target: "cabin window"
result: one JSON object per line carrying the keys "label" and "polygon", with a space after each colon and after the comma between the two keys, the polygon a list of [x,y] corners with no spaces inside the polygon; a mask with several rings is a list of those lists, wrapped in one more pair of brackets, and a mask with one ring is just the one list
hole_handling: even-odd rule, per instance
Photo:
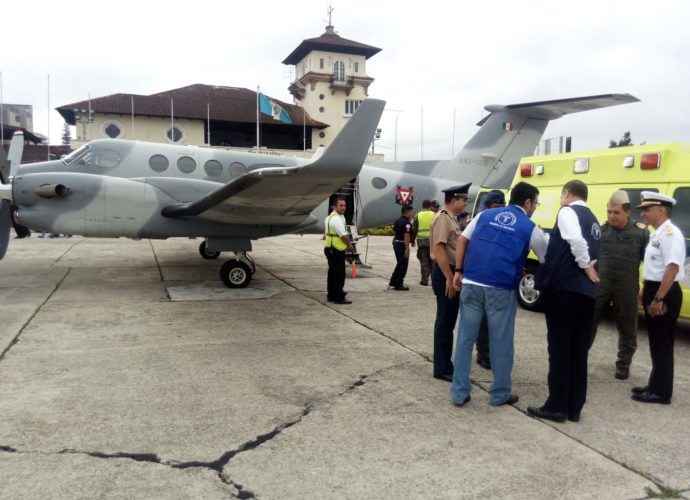
{"label": "cabin window", "polygon": [[149,161],[149,165],[151,169],[157,172],[163,172],[168,168],[169,164],[169,160],[164,156],[160,154],[152,155]]}
{"label": "cabin window", "polygon": [[345,82],[345,66],[343,61],[336,61],[334,64],[334,70],[333,77],[335,82]]}
{"label": "cabin window", "polygon": [[382,189],[386,187],[388,182],[384,179],[379,177],[374,177],[372,180],[372,186],[377,189]]}
{"label": "cabin window", "polygon": [[208,160],[204,165],[204,169],[208,176],[217,176],[221,175],[222,171],[222,164],[216,160]]}
{"label": "cabin window", "polygon": [[117,151],[109,149],[88,149],[76,159],[75,164],[80,166],[91,167],[111,168],[117,166],[120,162],[120,156]]}
{"label": "cabin window", "polygon": [[230,164],[229,169],[230,174],[231,178],[235,178],[240,176],[246,174],[247,170],[245,165],[239,162],[234,162]]}
{"label": "cabin window", "polygon": [[177,161],[177,166],[180,171],[184,173],[191,173],[195,170],[196,166],[196,161],[189,156],[180,156]]}
{"label": "cabin window", "polygon": [[115,139],[120,138],[124,136],[124,127],[120,123],[116,121],[111,120],[105,122],[102,127],[102,133],[104,137]]}

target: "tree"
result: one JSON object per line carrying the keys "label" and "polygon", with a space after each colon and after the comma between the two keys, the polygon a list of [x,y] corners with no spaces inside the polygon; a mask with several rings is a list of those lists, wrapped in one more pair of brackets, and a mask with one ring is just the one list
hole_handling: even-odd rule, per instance
{"label": "tree", "polygon": [[622,147],[631,146],[633,145],[631,141],[631,135],[630,131],[626,131],[623,135],[621,139],[617,142],[614,140],[610,140],[609,143],[609,148]]}
{"label": "tree", "polygon": [[69,126],[67,122],[65,122],[63,127],[62,136],[62,144],[65,145],[70,145],[71,141],[71,131]]}

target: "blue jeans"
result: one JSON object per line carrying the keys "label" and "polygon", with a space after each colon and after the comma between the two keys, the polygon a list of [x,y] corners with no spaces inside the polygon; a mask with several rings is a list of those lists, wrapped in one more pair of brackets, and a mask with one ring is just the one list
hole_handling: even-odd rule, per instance
{"label": "blue jeans", "polygon": [[490,359],[494,380],[490,390],[490,404],[495,405],[503,404],[511,394],[512,384],[511,378],[514,355],[514,329],[516,309],[516,291],[468,284],[463,284],[460,296],[460,322],[458,330],[454,365],[453,380],[450,391],[453,402],[461,404],[470,393],[472,388],[470,377],[471,364],[473,347],[477,337],[483,316],[487,317],[489,331]]}

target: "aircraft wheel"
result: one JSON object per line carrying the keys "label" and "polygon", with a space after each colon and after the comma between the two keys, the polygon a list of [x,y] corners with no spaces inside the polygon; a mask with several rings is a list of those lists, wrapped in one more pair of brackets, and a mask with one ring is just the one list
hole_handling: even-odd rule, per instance
{"label": "aircraft wheel", "polygon": [[534,288],[534,275],[538,266],[536,265],[528,265],[526,269],[525,273],[521,279],[519,284],[517,300],[521,307],[530,311],[543,311],[544,303],[542,293]]}
{"label": "aircraft wheel", "polygon": [[199,252],[203,259],[210,260],[216,259],[220,256],[221,252],[220,251],[216,252],[212,252],[208,250],[207,246],[206,241],[202,241],[199,247]]}
{"label": "aircraft wheel", "polygon": [[220,274],[221,279],[226,286],[230,288],[243,288],[248,286],[252,278],[252,273],[250,267],[243,262],[234,259],[225,262],[221,267]]}

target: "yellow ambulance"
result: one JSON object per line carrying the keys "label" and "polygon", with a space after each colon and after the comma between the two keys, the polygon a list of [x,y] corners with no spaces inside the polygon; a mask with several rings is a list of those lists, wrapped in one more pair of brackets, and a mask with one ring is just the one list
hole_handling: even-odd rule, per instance
{"label": "yellow ambulance", "polygon": [[[685,278],[681,282],[683,293],[683,304],[680,317],[690,320],[690,222],[690,143],[666,143],[662,144],[634,146],[561,154],[527,157],[521,159],[512,184],[523,181],[537,186],[540,192],[539,199],[540,204],[531,219],[548,232],[553,228],[560,205],[560,197],[563,184],[576,178],[587,184],[589,193],[587,204],[602,225],[607,219],[606,205],[611,194],[616,190],[621,189],[627,192],[631,201],[633,220],[639,221],[639,211],[634,208],[639,203],[641,191],[655,191],[671,196],[677,200],[677,204],[673,209],[671,219],[680,229],[686,238]],[[529,310],[541,310],[540,295],[533,287],[533,276],[539,262],[531,254],[526,264],[526,272],[520,284],[518,298],[520,305]],[[477,199],[478,204],[484,194],[483,189]]]}

